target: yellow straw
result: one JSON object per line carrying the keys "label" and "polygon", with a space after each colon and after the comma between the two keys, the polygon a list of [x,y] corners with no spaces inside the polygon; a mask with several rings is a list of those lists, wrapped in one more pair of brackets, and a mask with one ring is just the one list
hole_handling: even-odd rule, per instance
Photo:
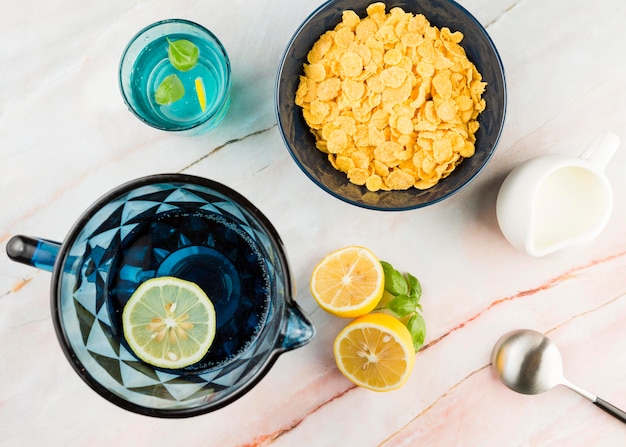
{"label": "yellow straw", "polygon": [[195,79],[195,87],[197,95],[202,112],[204,112],[206,108],[206,94],[204,86],[201,78],[199,77]]}

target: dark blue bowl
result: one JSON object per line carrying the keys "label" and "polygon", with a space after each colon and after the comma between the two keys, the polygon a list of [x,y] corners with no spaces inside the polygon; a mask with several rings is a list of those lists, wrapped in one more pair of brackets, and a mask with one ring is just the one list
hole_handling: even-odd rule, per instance
{"label": "dark blue bowl", "polygon": [[352,9],[361,17],[366,17],[366,8],[375,0],[330,0],[315,11],[302,23],[288,44],[279,67],[275,95],[278,124],[285,143],[295,161],[305,174],[326,192],[348,203],[369,209],[395,211],[419,208],[438,202],[456,193],[478,175],[485,166],[496,149],[505,120],[506,102],[506,87],[504,69],[495,45],[481,24],[466,10],[454,1],[438,0],[409,0],[387,1],[387,12],[393,7],[401,7],[407,12],[423,14],[435,27],[447,27],[454,31],[460,31],[465,35],[462,44],[469,59],[474,63],[488,85],[483,96],[488,107],[479,115],[480,128],[476,134],[475,155],[465,160],[446,178],[430,189],[420,190],[414,188],[404,191],[386,191],[370,192],[363,186],[358,186],[349,182],[345,174],[334,169],[325,155],[315,147],[315,139],[304,120],[301,109],[295,104],[294,99],[307,54],[322,34],[340,23],[343,10]]}

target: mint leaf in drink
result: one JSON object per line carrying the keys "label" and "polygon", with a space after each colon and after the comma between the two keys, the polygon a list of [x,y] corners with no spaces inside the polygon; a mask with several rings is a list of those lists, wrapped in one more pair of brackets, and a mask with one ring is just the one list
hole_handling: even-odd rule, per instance
{"label": "mint leaf in drink", "polygon": [[396,296],[403,294],[405,295],[409,293],[409,288],[407,282],[400,272],[396,270],[388,263],[384,261],[380,261],[383,268],[385,279],[385,290]]}
{"label": "mint leaf in drink", "polygon": [[182,39],[174,41],[167,39],[169,44],[168,49],[168,54],[170,62],[177,70],[185,72],[190,70],[196,66],[199,56],[199,50],[197,46],[190,41],[185,39]]}
{"label": "mint leaf in drink", "polygon": [[160,105],[167,105],[179,100],[183,97],[185,92],[183,84],[176,74],[172,74],[163,79],[163,80],[158,87],[155,93],[155,101]]}

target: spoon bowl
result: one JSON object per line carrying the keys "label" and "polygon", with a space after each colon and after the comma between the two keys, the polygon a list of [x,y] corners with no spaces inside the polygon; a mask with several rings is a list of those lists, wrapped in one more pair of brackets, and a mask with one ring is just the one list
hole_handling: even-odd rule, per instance
{"label": "spoon bowl", "polygon": [[504,385],[519,393],[530,395],[542,393],[551,389],[558,385],[563,385],[587,399],[603,410],[620,420],[626,423],[626,412],[569,382],[563,375],[563,365],[561,355],[556,344],[542,333],[527,329],[518,329],[510,332],[502,336],[496,343],[493,349],[491,358],[493,370]]}
{"label": "spoon bowl", "polygon": [[552,341],[539,332],[527,330],[516,330],[505,335],[499,339],[494,348],[492,356],[492,364],[502,382],[511,389],[521,394],[538,394],[549,390],[564,381],[563,374],[562,358],[558,349]]}

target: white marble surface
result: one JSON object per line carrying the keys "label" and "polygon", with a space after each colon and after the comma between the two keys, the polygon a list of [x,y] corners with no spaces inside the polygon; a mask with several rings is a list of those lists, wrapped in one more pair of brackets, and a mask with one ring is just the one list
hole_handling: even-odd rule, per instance
{"label": "white marble surface", "polygon": [[[491,347],[502,333],[522,326],[548,333],[561,347],[568,379],[619,406],[626,407],[626,231],[626,150],[620,149],[606,171],[615,193],[615,209],[607,228],[594,243],[567,256],[534,259],[513,249],[499,232],[495,217],[495,195],[506,174],[521,161],[547,152],[577,155],[596,134],[610,128],[626,140],[626,56],[626,5],[623,1],[461,0],[487,29],[503,57],[509,89],[507,122],[497,153],[479,178],[454,197],[429,208],[401,213],[380,213],[349,206],[321,191],[298,170],[283,145],[274,117],[273,88],[279,57],[297,25],[322,2],[315,0],[148,1],[0,0],[0,247],[16,232],[61,240],[81,212],[107,190],[135,177],[162,172],[185,172],[215,179],[245,194],[274,223],[286,246],[298,289],[297,298],[318,329],[312,344],[281,356],[264,380],[246,396],[218,412],[184,420],[156,420],[119,409],[90,390],[72,370],[57,343],[49,313],[49,273],[0,259],[0,446],[22,446],[45,442],[47,446],[166,445],[211,446],[567,446],[624,446],[626,427],[575,394],[561,387],[539,396],[523,396],[508,390],[495,379],[489,367]],[[368,245],[378,256],[418,276],[424,287],[423,306],[428,327],[427,346],[418,354],[415,372],[400,391],[380,395],[352,386],[335,368],[330,344],[344,322],[317,309],[308,291],[309,274],[317,261],[327,252],[350,243]],[[176,137],[144,126],[126,110],[117,87],[117,62],[128,39],[144,25],[168,17],[184,17],[205,25],[218,35],[230,54],[234,75],[233,104],[224,122],[213,133],[193,138]]]}

